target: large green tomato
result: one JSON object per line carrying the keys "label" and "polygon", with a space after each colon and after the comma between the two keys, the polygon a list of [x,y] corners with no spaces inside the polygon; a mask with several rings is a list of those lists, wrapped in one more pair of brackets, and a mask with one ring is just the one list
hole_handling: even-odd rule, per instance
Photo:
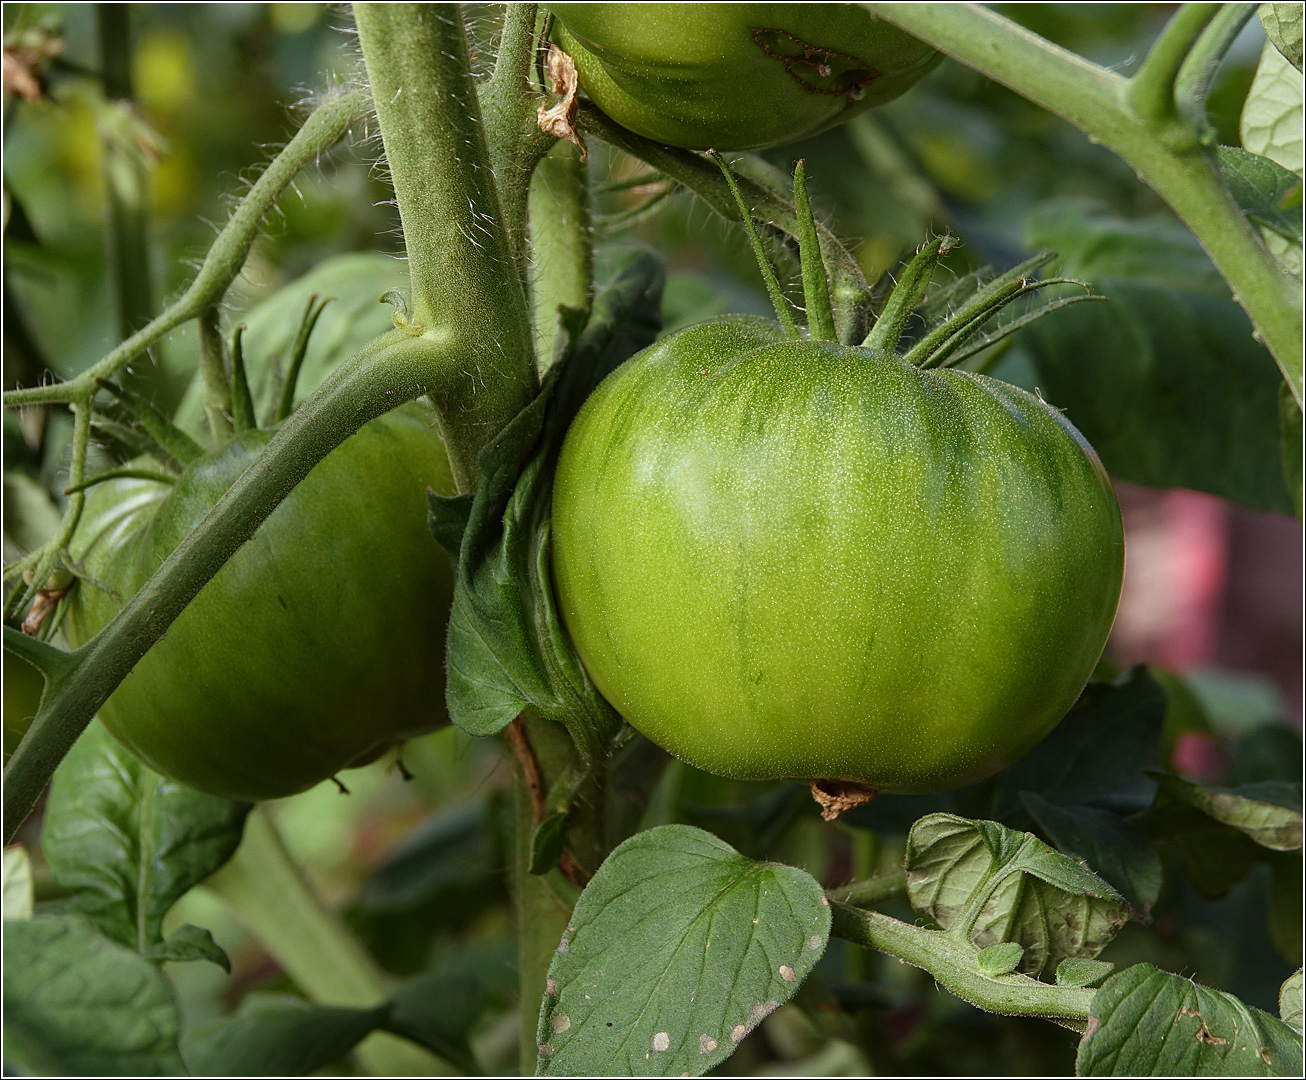
{"label": "large green tomato", "polygon": [[[101,708],[100,719],[116,738],[159,772],[205,791],[242,799],[274,798],[301,791],[347,767],[372,760],[390,746],[446,722],[442,655],[452,592],[450,561],[426,530],[425,488],[454,493],[448,464],[428,408],[411,404],[370,423],[319,463],[197,596]],[[85,575],[72,592],[63,628],[75,646],[99,630],[203,517],[270,437],[261,430],[246,434],[191,464],[174,487],[139,479],[108,481],[92,489],[71,552]]]}
{"label": "large green tomato", "polygon": [[889,792],[935,792],[973,782],[1009,764],[1043,738],[1073,704],[1100,655],[1117,607],[1123,568],[1122,522],[1111,485],[1092,449],[1057,411],[1019,388],[960,370],[920,370],[895,356],[828,343],[786,340],[776,323],[732,316],[682,330],[637,355],[611,375],[585,404],[567,435],[557,469],[553,508],[553,570],[564,623],[588,672],[614,707],[648,738],[696,766],[735,778],[847,779]]}
{"label": "large green tomato", "polygon": [[613,119],[636,133],[663,143],[695,149],[750,150],[785,144],[818,132],[902,94],[942,61],[942,54],[853,4],[684,3],[680,4],[564,3],[549,5],[561,25],[554,33],[559,44],[574,60],[584,91]]}

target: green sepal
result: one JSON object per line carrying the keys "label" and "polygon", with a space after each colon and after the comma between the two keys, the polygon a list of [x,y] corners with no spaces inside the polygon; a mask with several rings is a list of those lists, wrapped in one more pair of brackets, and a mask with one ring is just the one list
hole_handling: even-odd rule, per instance
{"label": "green sepal", "polygon": [[151,403],[135,392],[118,386],[109,380],[99,379],[97,385],[113,395],[141,426],[162,453],[183,468],[204,454],[204,449]]}
{"label": "green sepal", "polygon": [[237,432],[253,431],[257,426],[253,401],[247,377],[244,359],[242,341],[244,326],[240,324],[234,331],[231,348],[232,368],[231,393],[233,429]]}
{"label": "green sepal", "polygon": [[277,407],[273,417],[274,423],[285,419],[293,409],[294,399],[300,372],[306,355],[310,338],[318,320],[330,299],[320,300],[318,294],[312,294],[307,301],[292,348],[285,376],[278,399]]}
{"label": "green sepal", "polygon": [[912,314],[925,297],[930,285],[933,272],[942,256],[952,249],[958,242],[948,234],[924,245],[908,264],[875,321],[869,333],[862,343],[862,347],[888,353],[895,351]]}
{"label": "green sepal", "polygon": [[561,625],[553,597],[550,568],[550,515],[553,469],[569,423],[594,388],[616,366],[654,340],[659,328],[664,269],[654,256],[642,252],[633,256],[610,285],[597,296],[587,323],[581,328],[575,314],[564,309],[559,330],[562,360],[549,370],[539,395],[480,454],[481,477],[474,499],[429,496],[431,531],[456,560],[455,598],[449,626],[447,697],[450,719],[472,735],[495,735],[526,707],[567,726],[584,760],[594,761],[620,729],[620,719],[589,680]]}

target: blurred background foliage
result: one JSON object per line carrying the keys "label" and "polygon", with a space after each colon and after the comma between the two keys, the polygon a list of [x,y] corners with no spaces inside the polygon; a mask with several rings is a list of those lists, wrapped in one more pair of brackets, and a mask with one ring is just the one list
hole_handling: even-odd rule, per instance
{"label": "blurred background foliage", "polygon": [[[1085,431],[1119,480],[1129,545],[1125,600],[1100,676],[1150,662],[1171,694],[1160,751],[1168,768],[1211,782],[1300,781],[1301,536],[1279,470],[1276,369],[1199,248],[1122,162],[1063,123],[952,61],[901,99],[809,141],[767,155],[785,170],[804,157],[817,209],[854,250],[869,282],[882,281],[927,235],[948,229],[963,239],[948,272],[1014,264],[1034,247],[1060,247],[1071,269],[1114,299],[1057,313],[1001,352],[981,358],[992,374],[1043,393]],[[327,80],[351,78],[359,62],[345,13],[325,4],[4,5],[4,386],[73,375],[103,355],[129,323],[178,294],[230,206]],[[508,777],[495,745],[449,729],[408,744],[402,758],[413,779],[403,784],[392,759],[349,774],[347,798],[330,783],[273,807],[296,860],[390,972],[405,976],[437,965],[466,976],[470,1048],[484,1072],[511,1071],[516,1053],[515,948],[507,899]],[[813,979],[721,1068],[733,1075],[1050,1074],[1073,1072],[1075,1036],[1046,1023],[986,1016],[936,988],[922,971],[834,942]],[[1261,851],[1218,881],[1167,847],[1164,883],[1147,917],[1129,926],[1108,954],[1121,965],[1144,958],[1273,1010],[1278,984],[1300,960],[1300,879]],[[801,786],[728,782],[671,762],[645,811],[645,826],[680,820],[712,830],[747,854],[793,862],[832,886],[892,865],[913,818],[938,807],[982,815],[995,797],[987,788],[928,799],[886,797],[839,828],[823,827]],[[600,273],[625,246],[648,245],[665,255],[670,269],[664,315],[669,330],[725,311],[770,312],[744,235],[682,191],[627,183],[647,167],[601,145],[591,154]],[[228,325],[329,257],[402,250],[375,143],[361,136],[303,175],[265,231],[229,300]],[[188,1025],[227,1015],[250,990],[298,992],[265,951],[201,885],[168,918],[209,927],[234,961],[232,976],[209,964],[168,964]],[[5,558],[39,542],[59,505],[68,427],[62,414],[5,415]],[[1022,4],[997,7],[1050,39],[1127,75],[1138,62],[1174,4]],[[136,366],[136,385],[185,422],[197,346],[186,329]],[[1221,142],[1238,145],[1239,117],[1265,38],[1253,19],[1223,65],[1210,103]],[[375,255],[331,280],[354,327],[386,326],[386,309],[368,307],[387,268]],[[118,267],[134,199],[144,285],[125,298]],[[479,64],[492,55],[497,22],[492,6],[471,6]],[[39,816],[21,834],[36,859],[39,897],[57,900],[57,888],[39,861]],[[5,669],[5,718],[23,710],[21,680]],[[35,95],[10,80],[10,52],[39,83]],[[1180,371],[1185,380],[1135,377],[1142,353],[1154,369]]]}

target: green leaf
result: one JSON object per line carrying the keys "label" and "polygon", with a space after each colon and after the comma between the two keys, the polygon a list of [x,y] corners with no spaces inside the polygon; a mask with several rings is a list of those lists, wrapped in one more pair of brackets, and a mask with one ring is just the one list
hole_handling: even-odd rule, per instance
{"label": "green leaf", "polygon": [[1260,20],[1269,40],[1288,61],[1300,72],[1303,68],[1303,5],[1299,2],[1284,3],[1262,3],[1258,10]]}
{"label": "green leaf", "polygon": [[1277,853],[1270,857],[1271,877],[1268,899],[1268,928],[1270,939],[1277,951],[1291,963],[1301,964],[1303,955],[1303,887],[1301,858],[1295,854]]}
{"label": "green leaf", "polygon": [[[469,514],[465,503],[430,496],[432,532],[446,544],[455,533],[458,520],[467,521],[458,547],[454,606],[449,623],[447,697],[451,720],[473,735],[497,733],[528,705],[549,719],[565,723],[582,744],[586,730],[615,729],[620,721],[589,680],[561,626],[554,604],[549,565],[549,521],[553,464],[570,421],[599,381],[632,354],[652,342],[658,330],[664,270],[654,256],[638,252],[595,300],[590,318],[562,361],[551,368],[540,394],[480,455],[481,479]],[[564,322],[559,335],[566,336],[575,329]]]}
{"label": "green leaf", "polygon": [[1022,792],[1022,800],[1044,833],[1058,849],[1086,861],[1105,880],[1117,889],[1133,909],[1146,916],[1159,896],[1163,880],[1162,862],[1155,846],[1134,825],[1115,813],[1083,805],[1065,806],[1048,800],[1033,792]]}
{"label": "green leaf", "polygon": [[186,1033],[182,1043],[182,1053],[189,1071],[196,1076],[301,1076],[311,1074],[345,1056],[380,1023],[389,1010],[388,1004],[371,1010],[320,1006],[287,995],[253,994],[246,997],[234,1016]]}
{"label": "green leaf", "polygon": [[1138,964],[1110,977],[1093,999],[1088,1027],[1077,1052],[1076,1073],[1081,1076],[1293,1076],[1302,1074],[1302,1037],[1277,1018],[1245,1005],[1234,996],[1195,984],[1188,979],[1160,971],[1148,964]]}
{"label": "green leaf", "polygon": [[1167,797],[1198,810],[1213,820],[1238,830],[1260,846],[1275,851],[1296,851],[1303,847],[1301,786],[1272,781],[1244,785],[1234,790],[1212,788],[1165,773],[1153,773]]}
{"label": "green leaf", "polygon": [[224,864],[238,846],[249,805],[201,793],[157,775],[112,739],[98,723],[92,723],[55,772],[42,832],[43,850],[58,883],[74,894],[74,906],[88,916],[105,936],[143,952],[161,941],[161,921],[177,899]]}
{"label": "green leaf", "polygon": [[1248,151],[1268,158],[1300,177],[1303,171],[1303,81],[1302,73],[1294,68],[1275,47],[1267,44],[1263,51],[1255,76],[1244,105],[1240,126],[1243,147]]}
{"label": "green leaf", "polygon": [[3,949],[4,1047],[7,1066],[12,1062],[31,1074],[85,1076],[157,1076],[182,1074],[183,1068],[177,1047],[179,1021],[172,990],[155,966],[132,950],[105,939],[82,916],[39,917],[5,923]]}
{"label": "green leaf", "polygon": [[415,908],[450,886],[472,884],[485,880],[493,872],[485,808],[480,802],[453,808],[441,814],[412,835],[386,862],[372,873],[361,890],[357,903],[364,910],[375,913],[397,912]]}
{"label": "green leaf", "polygon": [[538,1030],[540,1049],[538,1075],[700,1075],[718,1065],[771,1012],[790,998],[821,956],[829,937],[831,914],[819,884],[801,869],[749,860],[712,835],[688,826],[668,825],[636,835],[613,851],[583,892],[550,967]]}
{"label": "green leaf", "polygon": [[532,832],[529,871],[533,874],[544,874],[557,865],[564,848],[564,827],[567,816],[567,811],[559,811],[550,815],[538,824]]}
{"label": "green leaf", "polygon": [[1056,985],[1081,988],[1091,987],[1103,981],[1114,970],[1114,964],[1110,962],[1071,957],[1061,961],[1056,970]]}
{"label": "green leaf", "polygon": [[1300,245],[1303,238],[1302,179],[1271,159],[1240,148],[1221,146],[1218,151],[1221,176],[1249,220]]}
{"label": "green leaf", "polygon": [[982,949],[978,955],[980,969],[985,975],[996,976],[1008,975],[1016,971],[1020,964],[1024,954],[1024,948],[1015,942],[1001,942]]}
{"label": "green leaf", "polygon": [[468,1042],[469,1032],[490,998],[488,988],[478,972],[470,969],[455,957],[438,964],[433,970],[402,983],[392,995],[389,1015],[382,1025],[386,1030],[413,1040],[472,1075],[481,1072]]}
{"label": "green leaf", "polygon": [[179,962],[207,960],[217,965],[230,975],[232,965],[226,953],[214,940],[210,931],[186,922],[166,939],[148,948],[143,954],[148,959],[158,962],[168,961]]}
{"label": "green leaf", "polygon": [[1020,334],[1033,362],[1042,394],[1085,435],[1113,476],[1150,486],[1195,488],[1262,510],[1290,513],[1291,501],[1282,476],[1278,415],[1281,377],[1268,351],[1253,338],[1253,327],[1193,237],[1172,217],[1129,222],[1064,202],[1046,204],[1027,220],[1025,240],[1033,248],[1055,248],[1063,253],[1065,274],[1088,280],[1110,303],[1075,305],[1027,328]]}
{"label": "green leaf", "polygon": [[1304,1016],[1303,995],[1303,969],[1299,968],[1281,986],[1279,996],[1280,1019],[1299,1034],[1303,1033]]}
{"label": "green leaf", "polygon": [[994,816],[1012,825],[1024,824],[1022,793],[1031,791],[1062,805],[1082,805],[1129,812],[1145,809],[1151,802],[1157,785],[1144,771],[1159,764],[1159,745],[1167,704],[1166,692],[1145,667],[1137,666],[1124,673],[1113,683],[1091,682],[1073,707],[1045,740],[1001,774],[994,800]]}
{"label": "green leaf", "polygon": [[34,904],[34,888],[29,854],[24,847],[16,845],[5,849],[3,855],[3,902],[0,906],[5,921],[27,919],[32,916]]}
{"label": "green leaf", "polygon": [[934,919],[945,930],[974,916],[970,942],[981,948],[1004,941],[1016,942],[1025,949],[1019,971],[1038,977],[1050,977],[1063,958],[1072,957],[1092,958],[1111,940],[1127,918],[1124,900],[1102,879],[1068,857],[1049,848],[1036,837],[1007,828],[995,822],[977,821],[939,812],[920,819],[909,834],[905,860],[908,897],[914,908]]}

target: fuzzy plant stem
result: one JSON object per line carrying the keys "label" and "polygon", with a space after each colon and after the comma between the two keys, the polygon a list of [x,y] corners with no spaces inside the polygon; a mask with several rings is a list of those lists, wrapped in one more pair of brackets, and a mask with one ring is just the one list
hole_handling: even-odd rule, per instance
{"label": "fuzzy plant stem", "polygon": [[402,225],[411,278],[411,329],[417,333],[456,331],[466,347],[460,377],[432,390],[455,481],[462,492],[475,490],[478,452],[531,400],[537,390],[528,304],[505,229],[469,57],[461,9],[453,4],[356,4],[354,13]]}
{"label": "fuzzy plant stem", "polygon": [[579,148],[569,142],[559,141],[536,168],[531,184],[529,203],[533,296],[537,353],[542,370],[552,364],[552,347],[560,305],[588,311],[592,296],[594,263],[587,164],[581,160]]}

